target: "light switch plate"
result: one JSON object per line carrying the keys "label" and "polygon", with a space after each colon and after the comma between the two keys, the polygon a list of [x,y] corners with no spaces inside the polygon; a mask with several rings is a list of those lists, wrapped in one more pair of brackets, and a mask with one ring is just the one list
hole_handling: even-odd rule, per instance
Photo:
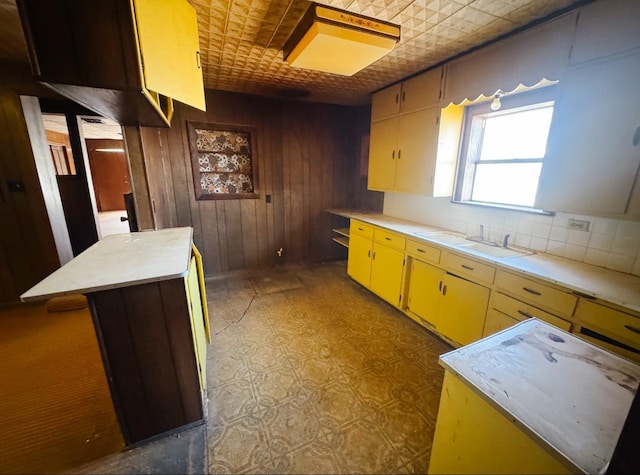
{"label": "light switch plate", "polygon": [[568,229],[584,231],[586,232],[589,230],[590,222],[591,221],[581,220],[570,218],[568,221],[567,227]]}

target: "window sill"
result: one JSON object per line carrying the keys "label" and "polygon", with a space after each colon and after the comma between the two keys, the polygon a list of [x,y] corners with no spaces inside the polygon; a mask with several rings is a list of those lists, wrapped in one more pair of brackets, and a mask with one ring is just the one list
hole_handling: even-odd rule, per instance
{"label": "window sill", "polygon": [[452,203],[490,208],[497,209],[501,209],[509,211],[514,211],[530,213],[540,215],[554,216],[555,212],[551,211],[547,211],[539,209],[519,206],[513,205],[501,204],[485,202],[473,201],[463,201],[451,200]]}

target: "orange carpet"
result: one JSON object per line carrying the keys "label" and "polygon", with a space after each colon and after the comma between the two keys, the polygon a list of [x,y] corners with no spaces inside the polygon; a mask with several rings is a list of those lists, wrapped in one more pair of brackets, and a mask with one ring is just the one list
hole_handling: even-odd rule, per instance
{"label": "orange carpet", "polygon": [[0,473],[57,473],[123,449],[124,444],[113,407],[89,310],[85,309],[49,313],[43,304],[26,304],[0,309]]}

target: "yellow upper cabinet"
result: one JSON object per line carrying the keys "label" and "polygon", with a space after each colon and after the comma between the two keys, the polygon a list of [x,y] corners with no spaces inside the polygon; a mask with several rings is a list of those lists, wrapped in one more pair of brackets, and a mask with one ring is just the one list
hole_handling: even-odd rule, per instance
{"label": "yellow upper cabinet", "polygon": [[196,12],[187,0],[97,0],[89,2],[82,0],[16,0],[27,42],[34,75],[49,88],[99,114],[113,119],[122,125],[138,125],[156,127],[170,125],[174,99],[201,110],[205,110],[205,98],[199,54],[199,41]]}
{"label": "yellow upper cabinet", "polygon": [[462,119],[462,107],[452,105],[444,109],[440,107],[443,68],[437,68],[378,92],[373,96],[369,154],[369,165],[368,186],[369,190],[402,192],[434,196],[451,196],[452,192]]}
{"label": "yellow upper cabinet", "polygon": [[427,107],[438,105],[441,95],[441,87],[443,68],[440,67],[416,76],[401,83],[395,84],[384,89],[373,95],[372,100],[371,119],[374,121],[390,117],[402,113],[406,113]]}
{"label": "yellow upper cabinet", "polygon": [[206,110],[202,70],[201,66],[196,11],[186,0],[134,0],[135,16],[143,68],[144,79],[147,89],[161,94],[204,111]]}

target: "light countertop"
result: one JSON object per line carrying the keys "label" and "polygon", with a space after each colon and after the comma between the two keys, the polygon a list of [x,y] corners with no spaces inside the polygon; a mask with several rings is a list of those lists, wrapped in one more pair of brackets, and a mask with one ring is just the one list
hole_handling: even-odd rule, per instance
{"label": "light countertop", "polygon": [[440,363],[532,437],[548,448],[576,472],[599,473],[605,468],[610,460],[640,381],[640,365],[613,354],[546,323],[533,318],[481,340],[440,356]]}
{"label": "light countertop", "polygon": [[402,234],[411,239],[428,243],[430,242],[468,256],[481,259],[503,269],[516,271],[566,288],[570,290],[627,308],[640,313],[640,277],[540,252],[520,257],[512,257],[504,259],[496,258],[437,240],[437,234],[432,238],[423,235],[418,236],[414,233],[425,233],[443,231],[443,229],[380,214],[337,209],[326,210],[334,214],[363,221]]}
{"label": "light countertop", "polygon": [[188,274],[192,245],[193,231],[190,226],[152,231],[110,235],[103,238],[24,293],[20,297],[23,302],[43,300],[53,297],[78,293],[87,293],[177,278]]}

